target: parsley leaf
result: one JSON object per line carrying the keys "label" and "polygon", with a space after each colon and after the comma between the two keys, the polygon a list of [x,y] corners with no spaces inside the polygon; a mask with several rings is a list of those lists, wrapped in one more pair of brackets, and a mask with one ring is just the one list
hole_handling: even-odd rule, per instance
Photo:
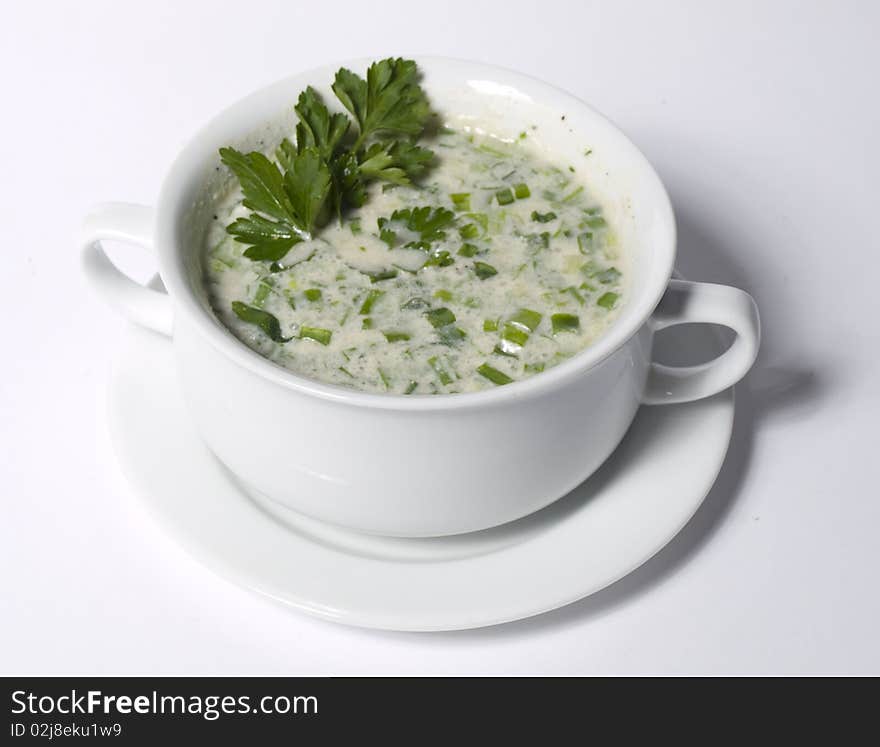
{"label": "parsley leaf", "polygon": [[332,88],[337,97],[343,105],[354,117],[360,130],[355,145],[355,151],[372,136],[394,134],[417,136],[422,133],[430,113],[430,108],[426,97],[419,84],[419,73],[415,61],[398,58],[389,58],[374,63],[368,68],[366,81],[344,67],[337,72]]}
{"label": "parsley leaf", "polygon": [[[407,185],[424,173],[434,158],[433,152],[412,142],[422,133],[431,110],[420,84],[416,62],[399,58],[389,58],[371,64],[364,79],[344,68],[338,71],[331,89],[354,118],[356,127],[344,112],[331,113],[318,92],[310,86],[301,92],[294,108],[298,117],[295,144],[285,137],[276,150],[277,165],[260,152],[241,153],[233,148],[221,148],[221,159],[239,180],[244,197],[243,204],[251,213],[226,227],[237,241],[249,245],[243,254],[250,259],[277,262],[296,244],[312,238],[316,229],[325,224],[332,212],[341,217],[343,207],[360,207],[366,202],[368,182],[379,180],[396,185]],[[448,217],[419,215],[423,218],[448,223]],[[423,236],[423,242],[434,240]]]}
{"label": "parsley leaf", "polygon": [[221,148],[220,153],[222,160],[238,178],[244,195],[243,205],[253,211],[247,218],[239,218],[227,227],[227,232],[236,237],[236,241],[251,245],[244,253],[246,257],[257,260],[279,261],[295,243],[310,239],[316,226],[326,218],[325,209],[330,189],[330,170],[315,148],[306,148],[298,153],[288,153],[284,161],[284,175],[277,166],[258,151],[244,154],[232,148]]}
{"label": "parsley leaf", "polygon": [[339,147],[350,126],[350,119],[344,113],[330,113],[320,96],[312,87],[308,87],[299,97],[295,110],[300,120],[296,127],[296,140],[298,153],[309,148],[315,148],[324,160],[329,160]]}
{"label": "parsley leaf", "polygon": [[418,235],[419,240],[409,242],[405,246],[412,248],[429,249],[431,242],[441,240],[446,237],[446,230],[454,225],[457,216],[451,211],[442,207],[432,208],[428,205],[423,207],[409,208],[395,210],[389,218],[380,217],[377,222],[381,238],[391,245],[397,237],[393,227],[396,224]]}
{"label": "parsley leaf", "polygon": [[361,175],[369,179],[380,179],[402,185],[409,184],[411,179],[417,178],[424,172],[433,159],[434,155],[432,151],[405,141],[396,141],[390,144],[375,143],[366,150],[358,166]]}

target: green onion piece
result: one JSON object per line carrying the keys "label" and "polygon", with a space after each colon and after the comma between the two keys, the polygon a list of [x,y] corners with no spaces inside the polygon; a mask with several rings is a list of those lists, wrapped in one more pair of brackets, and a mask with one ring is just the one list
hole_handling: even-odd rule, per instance
{"label": "green onion piece", "polygon": [[390,389],[391,384],[391,380],[389,376],[379,367],[378,372],[381,379],[386,390]]}
{"label": "green onion piece", "polygon": [[498,204],[503,206],[508,205],[514,202],[514,195],[510,188],[503,188],[505,189],[498,190],[495,194]]}
{"label": "green onion piece", "polygon": [[614,307],[619,297],[618,293],[611,292],[607,292],[597,299],[597,303],[598,305],[609,310]]}
{"label": "green onion piece", "polygon": [[487,332],[492,332],[497,331],[498,327],[498,320],[486,319],[483,323],[483,330]]}
{"label": "green onion piece", "polygon": [[494,368],[487,363],[484,363],[476,369],[478,373],[496,385],[503,385],[511,383],[513,380],[506,374]]}
{"label": "green onion piece", "polygon": [[386,292],[378,289],[371,289],[368,293],[359,310],[359,314],[364,315],[368,315],[371,311],[375,302]]}
{"label": "green onion piece", "polygon": [[326,346],[330,343],[332,335],[332,331],[322,328],[304,326],[300,328],[300,338],[310,339]]}
{"label": "green onion piece", "polygon": [[406,395],[412,394],[418,386],[418,382],[413,380],[414,381],[410,381],[407,387],[404,392],[405,396]]}
{"label": "green onion piece", "polygon": [[602,216],[594,216],[586,219],[586,225],[592,228],[601,228],[606,226],[607,224],[605,220]]}
{"label": "green onion piece", "polygon": [[595,276],[598,281],[603,284],[610,284],[616,282],[621,276],[621,272],[614,267],[611,267],[599,273]]}
{"label": "green onion piece", "polygon": [[463,243],[461,247],[458,252],[458,255],[465,257],[470,258],[474,256],[479,252],[478,248],[474,244],[468,243]]}
{"label": "green onion piece", "polygon": [[368,317],[362,320],[362,329],[369,330],[374,328],[374,323],[372,318]]}
{"label": "green onion piece", "polygon": [[270,294],[273,288],[266,282],[261,280],[254,298],[254,306],[258,308],[262,308],[263,304]]}
{"label": "green onion piece", "polygon": [[453,295],[450,291],[443,289],[439,289],[433,293],[433,297],[446,301],[450,301],[453,299]]}
{"label": "green onion piece", "polygon": [[316,288],[312,288],[304,291],[304,295],[308,301],[313,302],[321,300],[322,296],[322,291]]}
{"label": "green onion piece", "polygon": [[271,314],[255,307],[249,306],[243,302],[234,301],[231,308],[238,318],[247,323],[253,324],[257,326],[271,339],[276,342],[283,343],[289,341],[292,337],[284,337],[281,333],[281,329],[279,320]]}
{"label": "green onion piece", "polygon": [[456,321],[456,317],[452,311],[444,307],[438,308],[425,312],[425,316],[432,326],[436,328],[442,327],[451,324]]}
{"label": "green onion piece", "polygon": [[505,324],[501,334],[502,338],[520,347],[524,346],[528,340],[530,335],[528,331],[512,323],[509,322]]}
{"label": "green onion piece", "polygon": [[420,310],[429,307],[429,302],[420,297],[412,297],[405,302],[401,307],[402,310]]}
{"label": "green onion piece", "polygon": [[539,373],[544,371],[545,367],[545,363],[541,362],[532,364],[528,364],[528,363],[524,365],[524,371],[531,373]]}
{"label": "green onion piece", "polygon": [[353,235],[360,234],[362,231],[360,218],[354,218],[349,223],[349,227]]}
{"label": "green onion piece", "polygon": [[374,283],[384,280],[396,278],[398,274],[398,269],[387,269],[387,270],[364,272],[370,279]]}
{"label": "green onion piece", "polygon": [[558,313],[551,316],[552,331],[555,334],[562,332],[570,332],[577,331],[580,327],[580,322],[578,317],[574,315],[566,313]]}
{"label": "green onion piece", "polygon": [[483,233],[486,233],[488,230],[489,221],[487,213],[467,213],[465,216],[481,227]]}
{"label": "green onion piece", "polygon": [[522,347],[509,345],[503,341],[496,345],[492,351],[496,354],[516,358]]}
{"label": "green onion piece", "polygon": [[354,376],[349,370],[342,366],[339,366],[338,370],[354,380]]}
{"label": "green onion piece", "polygon": [[582,232],[577,237],[578,250],[583,254],[589,254],[591,247],[593,234],[590,232]]}
{"label": "green onion piece", "polygon": [[408,333],[400,331],[385,331],[383,333],[387,341],[390,343],[410,340],[410,336]]}
{"label": "green onion piece", "polygon": [[582,185],[577,187],[577,188],[567,195],[563,197],[561,201],[564,203],[569,202],[574,199],[583,192],[584,188]]}
{"label": "green onion piece", "polygon": [[450,197],[456,210],[463,211],[470,211],[470,193],[451,193]]}
{"label": "green onion piece", "polygon": [[446,385],[452,383],[453,379],[440,362],[436,356],[433,356],[428,359],[428,363],[435,372],[440,380],[441,384]]}
{"label": "green onion piece", "polygon": [[448,325],[437,329],[438,338],[442,345],[453,345],[461,341],[466,337],[466,333],[460,328],[452,325]]}
{"label": "green onion piece", "polygon": [[477,225],[470,223],[461,227],[459,231],[460,236],[465,240],[470,239],[476,238],[480,235],[480,231]]}
{"label": "green onion piece", "polygon": [[488,263],[477,261],[474,264],[474,271],[478,278],[484,280],[497,274],[498,270]]}
{"label": "green onion piece", "polygon": [[546,223],[556,219],[557,218],[557,214],[551,211],[543,214],[536,211],[531,212],[531,220],[541,223]]}
{"label": "green onion piece", "polygon": [[528,185],[525,183],[519,183],[514,186],[514,194],[517,199],[524,199],[530,197],[530,191]]}
{"label": "green onion piece", "polygon": [[531,309],[521,308],[514,313],[509,319],[509,322],[515,325],[526,328],[529,332],[534,332],[542,320],[542,314]]}

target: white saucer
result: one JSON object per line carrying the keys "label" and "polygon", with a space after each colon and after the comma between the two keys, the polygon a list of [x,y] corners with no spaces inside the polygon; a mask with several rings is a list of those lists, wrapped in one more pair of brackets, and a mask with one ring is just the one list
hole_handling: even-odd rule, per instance
{"label": "white saucer", "polygon": [[[191,423],[179,389],[169,340],[132,326],[114,369],[110,391],[111,429],[120,462],[135,491],[159,522],[201,562],[237,583],[313,615],[348,624],[376,628],[417,631],[460,629],[491,625],[539,614],[592,594],[637,568],[669,542],[693,515],[714,482],[726,453],[733,425],[734,401],[732,390],[693,404],[642,408],[619,449],[597,473],[569,495],[536,514],[498,528],[456,537],[421,539],[397,539],[360,535],[309,519],[258,496],[249,495],[203,445]],[[701,348],[704,361],[719,345],[714,335],[690,331],[687,346]]]}

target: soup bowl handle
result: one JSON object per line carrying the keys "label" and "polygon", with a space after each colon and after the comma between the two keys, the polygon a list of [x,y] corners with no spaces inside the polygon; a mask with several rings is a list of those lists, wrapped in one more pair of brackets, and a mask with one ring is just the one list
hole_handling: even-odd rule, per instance
{"label": "soup bowl handle", "polygon": [[713,360],[695,366],[668,366],[655,362],[651,364],[642,402],[646,404],[673,404],[701,399],[720,392],[741,380],[755,361],[760,343],[760,323],[756,302],[747,292],[729,286],[672,279],[649,323],[654,331],[685,323],[717,324],[730,328],[737,334],[730,348]]}
{"label": "soup bowl handle", "polygon": [[110,261],[101,244],[101,240],[114,240],[152,250],[154,213],[152,208],[128,203],[106,203],[94,207],[83,223],[79,242],[81,249],[84,272],[101,297],[111,306],[131,321],[168,336],[172,335],[172,311],[170,298],[166,293],[141,285],[123,273]]}

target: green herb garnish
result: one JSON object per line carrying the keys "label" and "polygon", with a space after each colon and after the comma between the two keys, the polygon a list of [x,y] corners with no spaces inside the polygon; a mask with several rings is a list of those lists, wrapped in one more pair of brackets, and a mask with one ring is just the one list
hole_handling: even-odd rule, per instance
{"label": "green herb garnish", "polygon": [[503,385],[511,383],[514,380],[506,374],[498,370],[486,363],[484,363],[476,369],[479,374],[493,383],[497,385]]}
{"label": "green herb garnish", "polygon": [[235,300],[232,304],[232,311],[244,322],[258,326],[269,338],[278,343],[285,343],[292,339],[292,337],[284,337],[282,334],[279,320],[272,314],[257,308]]}

